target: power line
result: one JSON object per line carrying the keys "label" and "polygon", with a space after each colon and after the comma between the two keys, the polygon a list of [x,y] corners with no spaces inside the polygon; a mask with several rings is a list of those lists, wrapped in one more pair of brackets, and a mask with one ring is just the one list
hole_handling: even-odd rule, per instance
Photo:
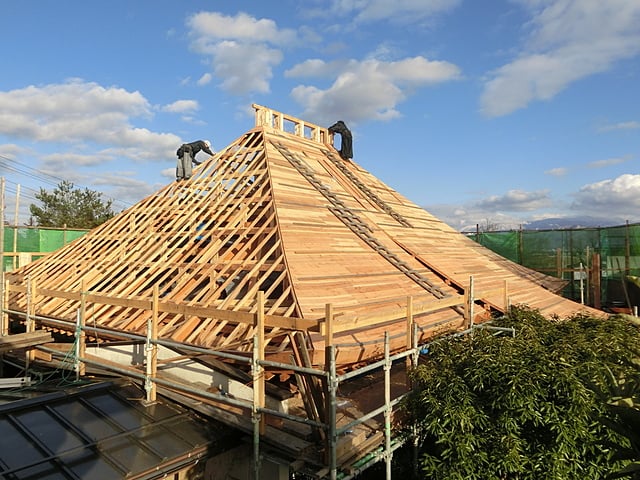
{"label": "power line", "polygon": [[[56,176],[25,164],[15,159],[0,155],[0,165],[9,171],[46,184],[55,187],[57,187],[60,183],[65,181],[65,179]],[[115,204],[118,204],[127,208],[131,206],[131,204],[116,198],[110,197],[100,192],[106,199],[111,201]],[[87,189],[90,187],[79,184],[74,184],[79,187]],[[32,200],[37,201],[37,198],[29,196]],[[19,168],[12,164],[16,164],[24,168]],[[36,193],[40,193],[32,189],[30,189]]]}

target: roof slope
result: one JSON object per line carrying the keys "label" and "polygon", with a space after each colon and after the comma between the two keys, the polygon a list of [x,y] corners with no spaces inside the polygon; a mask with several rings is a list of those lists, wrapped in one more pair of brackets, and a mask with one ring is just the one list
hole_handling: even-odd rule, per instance
{"label": "roof slope", "polygon": [[[549,278],[518,266],[463,236],[380,181],[354,162],[344,161],[338,155],[326,130],[256,105],[256,126],[197,168],[189,181],[173,182],[74,242],[10,275],[12,309],[27,310],[26,285],[32,281],[38,299],[30,301],[39,315],[75,321],[81,298],[72,292],[90,292],[93,296],[84,296],[84,307],[96,326],[144,334],[151,311],[149,304],[156,286],[164,306],[159,315],[161,337],[218,348],[249,349],[254,330],[251,312],[256,312],[258,291],[264,291],[264,310],[268,318],[321,319],[331,303],[339,331],[361,344],[369,336],[377,337],[396,311],[400,313],[410,295],[416,303],[443,300],[450,306],[431,311],[422,319],[431,325],[463,324],[464,310],[450,307],[468,291],[471,275],[479,310],[503,310],[507,295],[511,303],[526,303],[548,315],[567,316],[583,307],[554,294],[539,284],[553,285]],[[275,319],[266,335],[272,349],[285,350],[290,338]],[[204,314],[192,314],[191,305],[209,308]],[[290,328],[304,328],[300,321]],[[104,296],[117,299],[103,303]]]}

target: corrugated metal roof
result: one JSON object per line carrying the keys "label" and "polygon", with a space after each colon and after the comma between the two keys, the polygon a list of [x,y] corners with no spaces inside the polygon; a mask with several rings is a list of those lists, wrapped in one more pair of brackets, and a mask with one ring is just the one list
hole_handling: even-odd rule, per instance
{"label": "corrugated metal roof", "polygon": [[209,421],[204,421],[193,413],[177,405],[160,401],[150,405],[143,404],[144,392],[131,383],[108,381],[23,399],[0,405],[0,477],[7,479],[62,479],[161,478],[167,473],[185,468],[207,453],[225,433]]}

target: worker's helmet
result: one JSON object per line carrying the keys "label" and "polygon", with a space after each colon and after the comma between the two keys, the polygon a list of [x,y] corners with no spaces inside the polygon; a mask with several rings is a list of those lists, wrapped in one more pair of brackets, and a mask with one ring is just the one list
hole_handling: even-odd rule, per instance
{"label": "worker's helmet", "polygon": [[204,141],[204,142],[207,148],[210,148],[211,145],[209,141],[207,140]]}

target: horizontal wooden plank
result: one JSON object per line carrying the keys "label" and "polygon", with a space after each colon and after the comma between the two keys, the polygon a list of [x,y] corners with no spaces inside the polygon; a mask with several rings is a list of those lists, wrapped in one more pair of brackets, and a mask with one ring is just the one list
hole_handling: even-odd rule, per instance
{"label": "horizontal wooden plank", "polygon": [[4,353],[18,349],[31,347],[42,344],[52,342],[53,340],[51,333],[43,330],[38,331],[0,336],[0,353]]}

